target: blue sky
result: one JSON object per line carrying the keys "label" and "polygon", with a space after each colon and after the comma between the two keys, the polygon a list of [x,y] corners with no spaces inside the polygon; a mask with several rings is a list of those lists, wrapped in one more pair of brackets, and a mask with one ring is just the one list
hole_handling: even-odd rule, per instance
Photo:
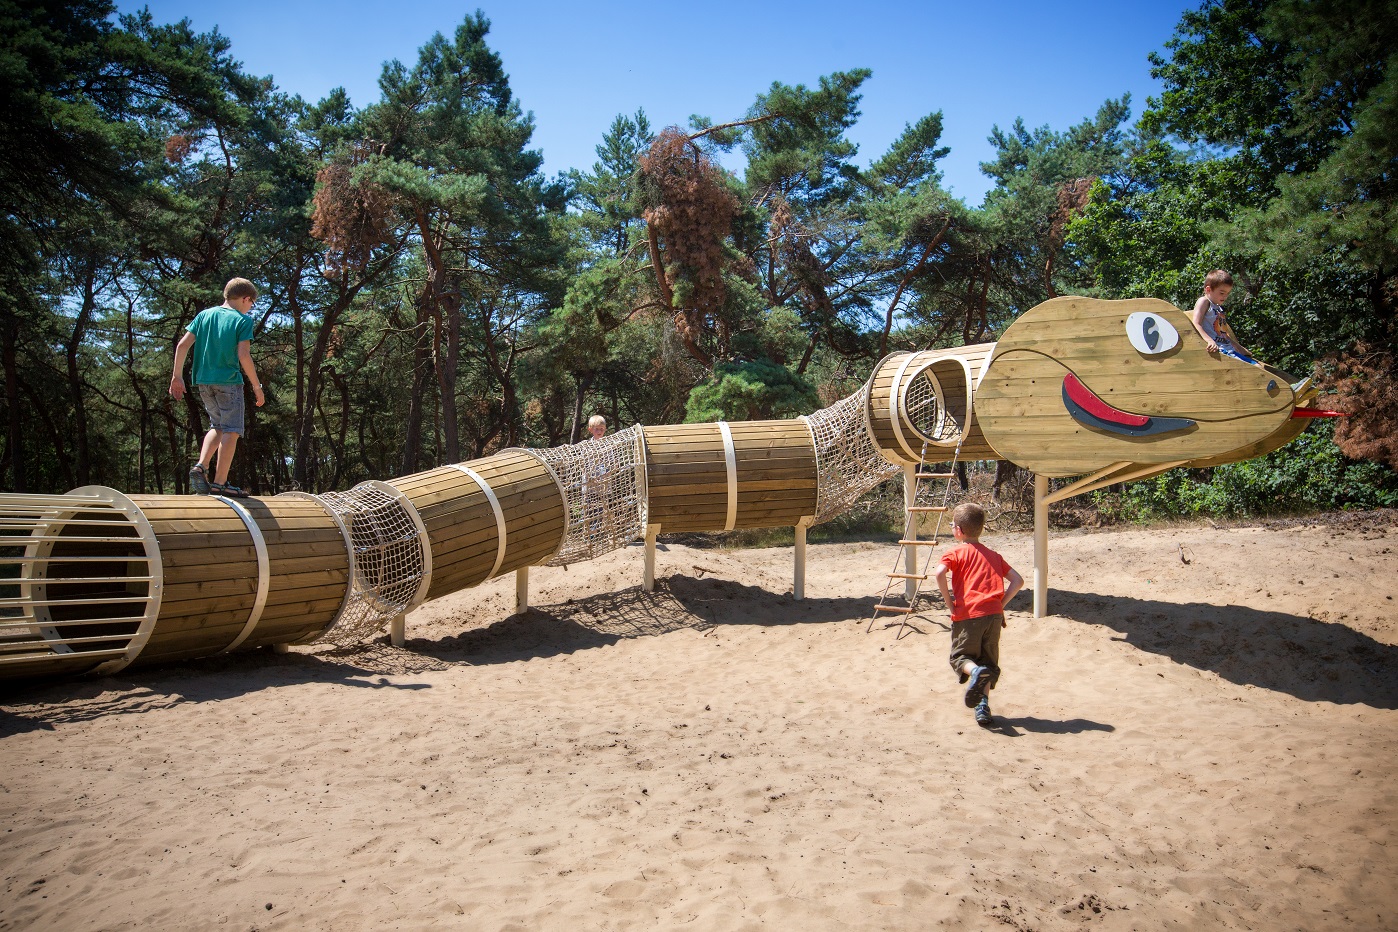
{"label": "blue sky", "polygon": [[[501,55],[515,95],[536,120],[533,147],[543,150],[546,173],[592,166],[595,147],[615,115],[644,108],[654,127],[685,124],[695,112],[719,122],[739,118],[772,81],[813,86],[822,74],[864,66],[874,72],[863,88],[862,117],[849,134],[864,165],[884,152],[906,125],[937,109],[944,113],[944,185],[975,207],[990,185],[977,166],[993,154],[986,137],[994,124],[1006,128],[1021,116],[1030,128],[1046,124],[1059,131],[1093,114],[1105,99],[1131,92],[1133,120],[1160,86],[1150,77],[1147,55],[1167,42],[1184,10],[1197,6],[1197,0],[1105,0],[942,2],[714,2],[689,4],[514,0],[479,4],[492,24],[489,44]],[[189,18],[199,32],[216,28],[231,40],[233,53],[251,73],[273,76],[280,88],[314,101],[336,86],[344,86],[357,107],[376,101],[382,64],[396,58],[410,64],[433,32],[450,34],[474,5],[425,0],[367,3],[356,0],[242,0],[233,4],[186,0],[117,1],[124,13],[148,6],[159,23]]]}

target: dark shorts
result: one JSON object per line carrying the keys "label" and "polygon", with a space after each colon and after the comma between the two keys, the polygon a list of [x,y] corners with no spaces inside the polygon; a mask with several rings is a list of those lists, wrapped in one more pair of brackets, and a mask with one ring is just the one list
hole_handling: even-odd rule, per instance
{"label": "dark shorts", "polygon": [[198,386],[200,398],[209,417],[213,429],[222,432],[241,435],[244,431],[244,414],[245,410],[244,389],[243,384],[227,385],[202,385]]}
{"label": "dark shorts", "polygon": [[993,672],[992,687],[999,676],[999,640],[1005,618],[1003,613],[996,614],[952,622],[952,643],[950,661],[952,667],[964,681],[966,677],[961,668],[965,661],[969,660],[978,665],[990,667]]}

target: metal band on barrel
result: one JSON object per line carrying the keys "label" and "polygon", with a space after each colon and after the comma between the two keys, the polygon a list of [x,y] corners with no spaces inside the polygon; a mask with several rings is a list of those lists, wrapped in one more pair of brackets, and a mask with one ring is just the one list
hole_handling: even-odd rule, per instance
{"label": "metal band on barrel", "polygon": [[727,508],[724,531],[733,530],[736,524],[738,488],[736,456],[731,431],[727,422],[720,421],[716,423],[723,439],[727,484]]}
{"label": "metal band on barrel", "polygon": [[506,548],[506,536],[507,532],[506,523],[501,506],[497,497],[489,485],[479,474],[462,464],[450,464],[448,468],[453,468],[467,475],[478,485],[487,498],[493,511],[497,526],[497,550],[495,562],[485,579],[493,578],[498,571],[503,562]]}
{"label": "metal band on barrel", "polygon": [[252,516],[241,503],[234,499],[223,496],[212,496],[234,510],[249,532],[256,553],[258,572],[256,596],[247,621],[241,631],[233,641],[219,652],[228,653],[240,646],[255,629],[265,607],[269,586],[269,559],[265,540],[260,528]]}

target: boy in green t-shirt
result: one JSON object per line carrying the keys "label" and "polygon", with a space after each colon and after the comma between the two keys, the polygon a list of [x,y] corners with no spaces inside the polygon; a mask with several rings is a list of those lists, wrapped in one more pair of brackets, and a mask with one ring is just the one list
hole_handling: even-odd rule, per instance
{"label": "boy in green t-shirt", "polygon": [[[262,407],[266,400],[250,354],[253,324],[250,312],[258,294],[256,287],[244,278],[233,278],[224,288],[224,305],[202,310],[187,327],[177,345],[169,393],[176,400],[183,399],[186,389],[182,374],[186,356],[194,349],[193,380],[212,425],[203,439],[199,460],[190,470],[191,488],[195,493],[247,497],[247,492],[227,482],[237,442],[244,429],[244,371],[253,387],[256,406]],[[207,471],[217,454],[216,481],[209,483]]]}

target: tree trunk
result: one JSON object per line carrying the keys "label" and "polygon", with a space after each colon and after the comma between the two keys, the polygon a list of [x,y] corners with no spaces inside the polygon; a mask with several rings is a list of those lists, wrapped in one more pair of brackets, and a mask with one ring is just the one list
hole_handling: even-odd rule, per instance
{"label": "tree trunk", "polygon": [[594,375],[590,373],[584,376],[575,376],[576,382],[576,389],[575,393],[569,443],[575,444],[583,440],[583,410],[586,393],[589,389],[594,379]]}
{"label": "tree trunk", "polygon": [[885,322],[881,335],[879,357],[887,356],[887,346],[897,305],[910,282],[922,268],[930,255],[942,242],[951,225],[951,219],[947,218],[939,232],[924,249],[918,261],[911,270],[904,275],[887,310]]}
{"label": "tree trunk", "polygon": [[76,469],[78,484],[84,486],[90,484],[90,460],[87,424],[82,375],[79,369],[78,352],[95,308],[95,264],[89,264],[84,278],[82,300],[77,312],[69,339],[65,346],[68,386],[74,417],[74,434],[73,439],[76,458]]}
{"label": "tree trunk", "polygon": [[9,450],[12,472],[11,477],[12,491],[19,493],[28,492],[24,461],[23,428],[21,414],[16,345],[18,338],[19,321],[17,317],[6,314],[0,327],[0,357],[3,361],[7,407],[9,412]]}
{"label": "tree trunk", "polygon": [[423,410],[427,379],[431,365],[430,352],[423,326],[420,322],[415,329],[415,339],[413,347],[413,368],[402,463],[402,474],[406,475],[418,472],[422,449]]}

